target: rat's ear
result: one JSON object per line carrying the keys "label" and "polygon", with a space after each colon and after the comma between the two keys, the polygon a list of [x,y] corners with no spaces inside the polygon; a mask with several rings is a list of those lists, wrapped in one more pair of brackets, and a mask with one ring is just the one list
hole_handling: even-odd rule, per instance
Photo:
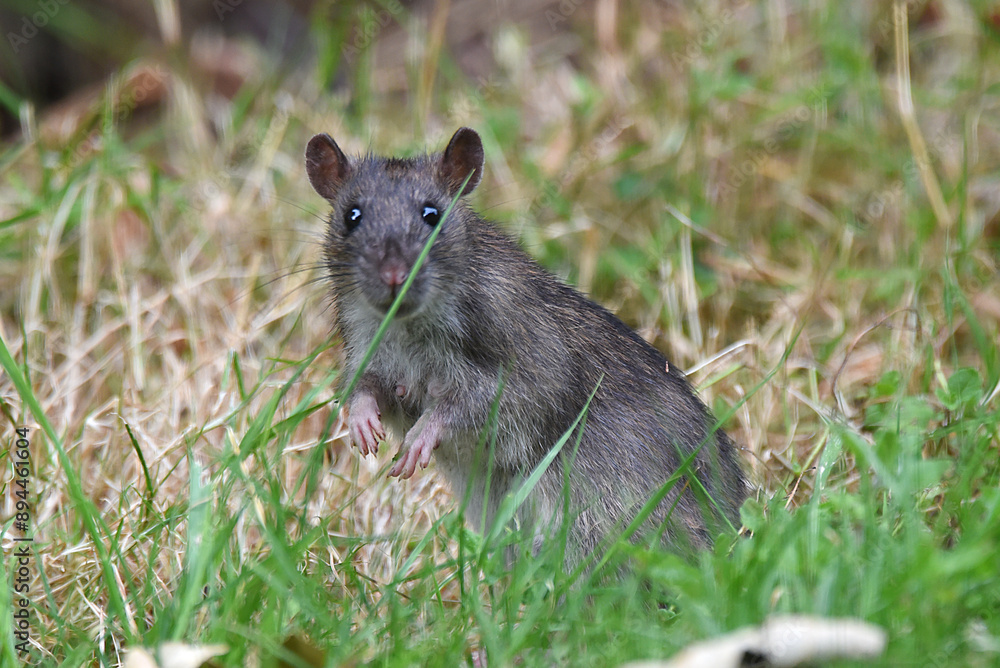
{"label": "rat's ear", "polygon": [[439,169],[439,175],[447,186],[450,195],[454,197],[458,192],[466,178],[471,174],[468,182],[462,190],[460,195],[465,195],[473,191],[479,183],[482,177],[484,162],[484,151],[480,137],[476,132],[466,127],[459,128],[451,139],[441,158]]}
{"label": "rat's ear", "polygon": [[311,184],[317,193],[332,203],[338,190],[350,173],[350,165],[348,160],[334,140],[326,133],[314,135],[307,145],[305,156],[307,173]]}

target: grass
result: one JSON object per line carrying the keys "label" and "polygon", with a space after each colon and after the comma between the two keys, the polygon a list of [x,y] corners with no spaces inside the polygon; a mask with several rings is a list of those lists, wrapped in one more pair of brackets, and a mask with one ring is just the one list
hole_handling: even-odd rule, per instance
{"label": "grass", "polygon": [[[0,384],[5,427],[0,460],[12,472],[16,425],[30,426],[34,559],[31,565],[32,661],[41,665],[116,665],[125,647],[173,641],[228,644],[219,666],[270,665],[321,649],[326,665],[507,664],[601,666],[670,654],[689,643],[787,612],[858,617],[885,627],[891,640],[879,666],[993,666],[1000,655],[1000,452],[1000,277],[998,34],[993,9],[982,3],[908,3],[909,98],[899,84],[892,5],[706,3],[696,10],[643,2],[618,6],[613,30],[596,30],[591,6],[498,25],[489,74],[469,80],[448,48],[420,39],[422,19],[395,5],[339,6],[336,18],[311,17],[316,63],[285,72],[267,54],[244,45],[243,85],[231,100],[213,92],[195,58],[138,58],[70,114],[26,113],[27,137],[6,139],[0,163],[0,336],[9,355]],[[486,175],[474,198],[477,208],[505,225],[542,263],[595,296],[686,368],[740,446],[759,494],[742,509],[748,533],[692,558],[624,544],[607,568],[632,564],[623,579],[573,578],[559,569],[558,545],[507,569],[500,551],[466,528],[455,501],[430,469],[403,483],[385,478],[388,459],[362,460],[349,448],[333,402],[339,355],[319,264],[325,206],[307,185],[301,155],[309,135],[328,130],[348,152],[438,150],[459,124],[477,128],[487,147]],[[4,574],[12,580],[16,477],[3,476]],[[12,618],[0,611],[3,665],[13,665]]]}

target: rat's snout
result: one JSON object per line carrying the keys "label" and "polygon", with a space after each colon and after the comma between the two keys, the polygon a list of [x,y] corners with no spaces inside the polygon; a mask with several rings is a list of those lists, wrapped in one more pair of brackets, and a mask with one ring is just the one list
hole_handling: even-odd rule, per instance
{"label": "rat's snout", "polygon": [[379,272],[380,277],[384,284],[389,288],[394,296],[405,281],[408,275],[408,269],[398,260],[389,261],[383,262]]}
{"label": "rat's snout", "polygon": [[378,273],[381,280],[389,289],[394,297],[408,277],[410,265],[403,256],[398,246],[391,242],[386,245],[385,251],[378,265]]}

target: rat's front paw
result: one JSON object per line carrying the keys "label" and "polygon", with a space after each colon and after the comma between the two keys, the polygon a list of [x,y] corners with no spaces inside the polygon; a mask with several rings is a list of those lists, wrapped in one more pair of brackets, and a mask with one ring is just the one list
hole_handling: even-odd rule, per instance
{"label": "rat's front paw", "polygon": [[364,456],[377,453],[378,441],[385,441],[385,432],[380,420],[380,414],[376,398],[370,394],[359,394],[350,402],[347,420],[348,428],[351,440]]}
{"label": "rat's front paw", "polygon": [[397,476],[403,479],[409,478],[414,474],[418,462],[422,469],[428,466],[431,455],[440,443],[442,434],[442,425],[439,419],[424,415],[407,434],[400,452],[399,458],[389,472],[389,476]]}

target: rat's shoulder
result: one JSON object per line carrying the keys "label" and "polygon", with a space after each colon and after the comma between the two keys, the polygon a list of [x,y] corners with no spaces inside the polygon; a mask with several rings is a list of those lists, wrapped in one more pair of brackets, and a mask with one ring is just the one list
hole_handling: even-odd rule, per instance
{"label": "rat's shoulder", "polygon": [[504,288],[492,290],[495,295],[504,294],[503,304],[513,312],[521,308],[521,317],[528,315],[523,310],[537,311],[538,319],[560,330],[577,341],[577,347],[589,350],[596,357],[627,355],[651,369],[665,369],[666,360],[662,353],[626,325],[607,309],[545,269],[530,256],[516,240],[491,221],[480,218],[476,238],[483,258],[489,260],[492,271],[502,274],[497,283]]}

